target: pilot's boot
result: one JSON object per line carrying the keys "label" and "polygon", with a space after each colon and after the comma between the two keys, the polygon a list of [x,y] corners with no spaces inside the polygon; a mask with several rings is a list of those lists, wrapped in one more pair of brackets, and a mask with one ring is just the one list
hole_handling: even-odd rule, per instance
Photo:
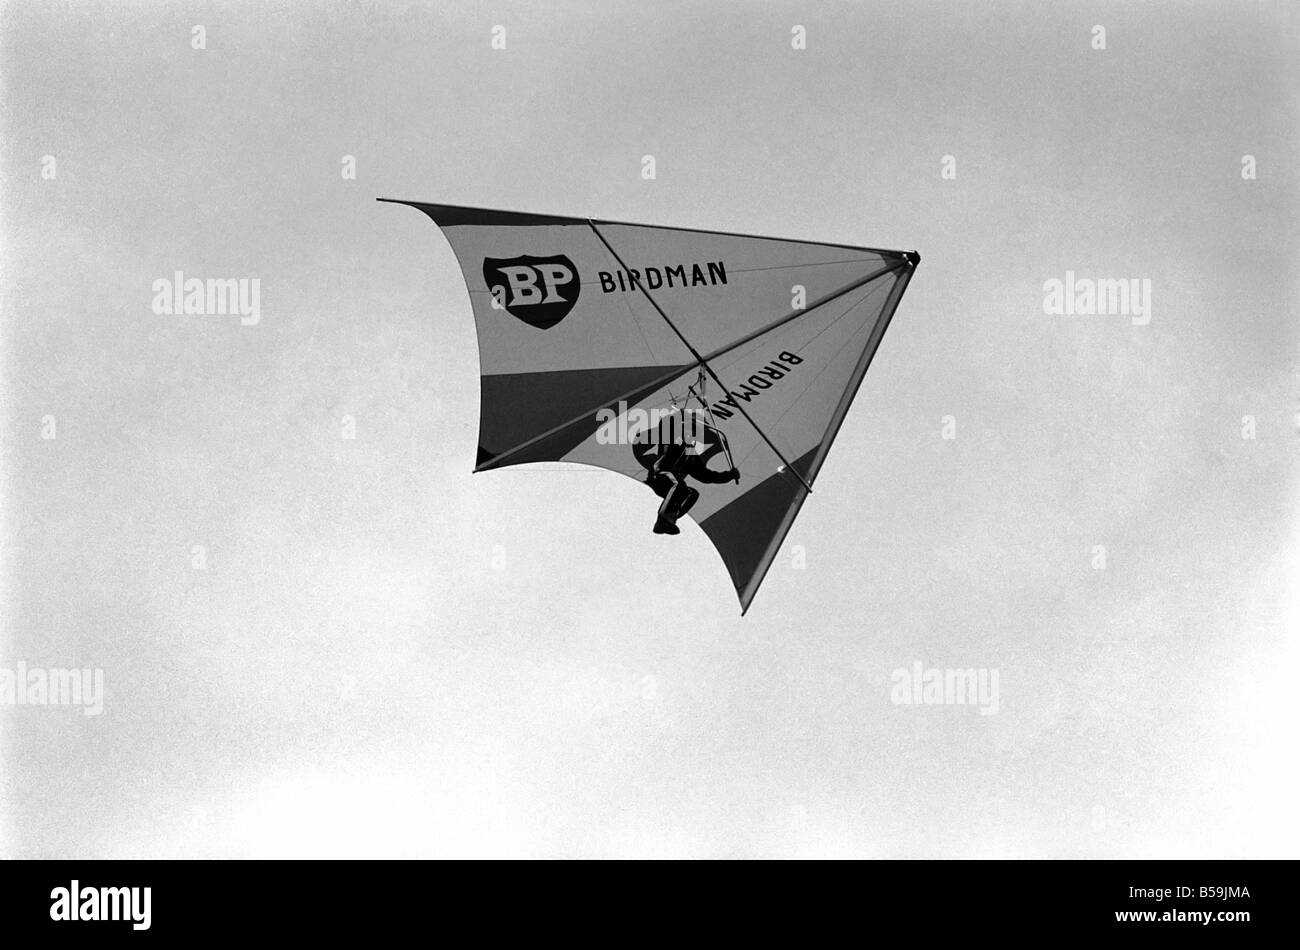
{"label": "pilot's boot", "polygon": [[656,534],[661,534],[676,535],[680,533],[680,529],[672,522],[666,519],[664,515],[660,514],[652,530]]}

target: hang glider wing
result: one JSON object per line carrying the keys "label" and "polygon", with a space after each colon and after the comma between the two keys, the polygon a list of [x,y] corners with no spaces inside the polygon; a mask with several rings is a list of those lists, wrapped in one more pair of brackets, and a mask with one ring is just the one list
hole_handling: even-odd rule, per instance
{"label": "hang glider wing", "polygon": [[605,221],[398,201],[424,211],[443,231],[458,258],[474,308],[481,364],[481,420],[476,471],[530,462],[563,460],[593,465],[645,480],[629,440],[675,406],[690,403],[722,430],[740,482],[702,485],[692,514],[723,557],[746,611],[813,483],[920,257],[914,253]]}

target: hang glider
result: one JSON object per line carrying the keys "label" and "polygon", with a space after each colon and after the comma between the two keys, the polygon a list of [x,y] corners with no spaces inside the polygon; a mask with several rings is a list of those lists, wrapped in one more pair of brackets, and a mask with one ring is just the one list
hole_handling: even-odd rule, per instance
{"label": "hang glider", "polygon": [[[812,486],[920,258],[915,252],[385,199],[419,209],[443,231],[459,261],[473,306],[481,366],[481,416],[476,471],[543,461],[568,461],[598,466],[655,486],[654,454],[636,450],[667,414],[702,419],[710,430],[708,471],[668,468],[675,481],[694,485],[692,516],[719,550],[746,612]],[[681,460],[705,444],[688,440],[670,457]]]}

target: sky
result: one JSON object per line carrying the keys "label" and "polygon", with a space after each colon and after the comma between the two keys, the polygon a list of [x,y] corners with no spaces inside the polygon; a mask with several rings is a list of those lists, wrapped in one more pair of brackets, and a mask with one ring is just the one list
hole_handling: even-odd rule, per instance
{"label": "sky", "polygon": [[[1300,15],[1290,3],[479,3],[6,3],[0,6],[0,269],[3,532],[0,667],[102,670],[103,709],[0,704],[0,854],[18,857],[1295,857],[1298,496],[1297,116]],[[479,391],[473,316],[452,248],[426,217],[378,196],[919,250],[922,260],[816,484],[749,613],[741,618],[723,562],[694,524],[670,541],[648,531],[657,497],[612,473],[528,466],[473,475]],[[174,275],[259,280],[260,316],[155,314],[153,284]],[[1076,276],[1150,280],[1150,317],[1045,314],[1045,283]],[[895,683],[921,668],[997,671],[998,708],[900,703]]]}

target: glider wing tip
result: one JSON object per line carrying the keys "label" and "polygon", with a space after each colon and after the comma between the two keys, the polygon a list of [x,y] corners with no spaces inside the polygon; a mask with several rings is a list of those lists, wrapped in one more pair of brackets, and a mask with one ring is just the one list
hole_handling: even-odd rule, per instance
{"label": "glider wing tip", "polygon": [[383,197],[377,197],[376,202],[399,204],[415,208],[418,210],[424,210],[419,203],[410,200],[402,199],[395,199]]}

